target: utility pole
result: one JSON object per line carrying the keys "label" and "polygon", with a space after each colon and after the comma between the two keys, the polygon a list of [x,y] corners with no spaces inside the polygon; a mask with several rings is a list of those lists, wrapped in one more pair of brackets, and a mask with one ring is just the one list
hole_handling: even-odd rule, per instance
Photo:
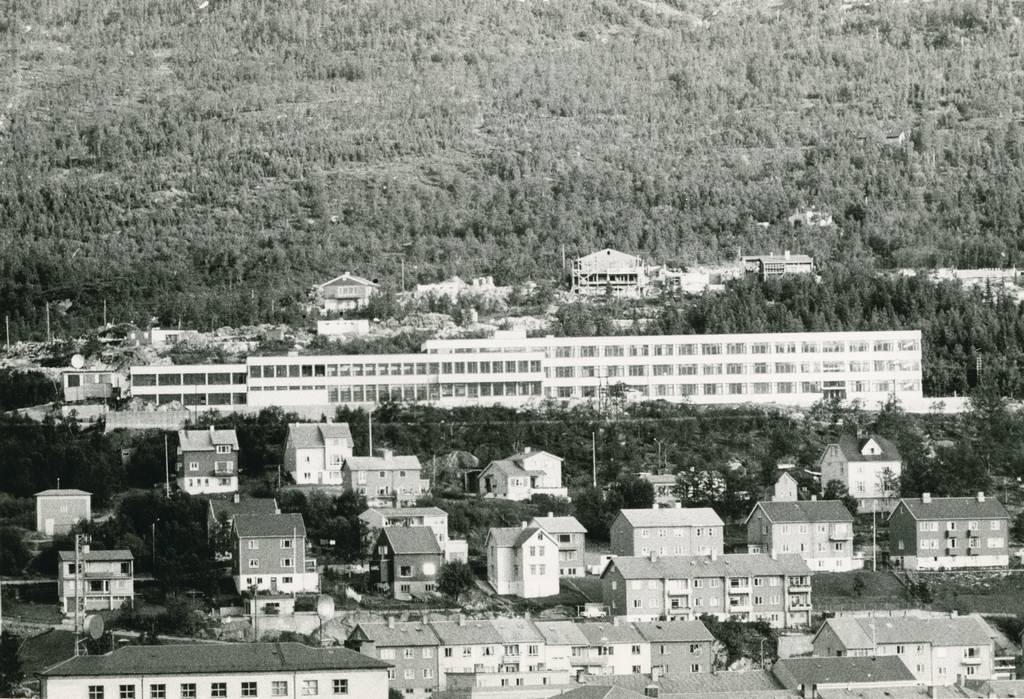
{"label": "utility pole", "polygon": [[49,302],[47,302],[45,306],[46,314],[46,323],[47,341],[52,343],[52,337],[50,321],[50,317]]}
{"label": "utility pole", "polygon": [[5,315],[6,342],[6,349],[9,350],[10,348],[10,330],[9,315]]}
{"label": "utility pole", "polygon": [[877,536],[876,523],[876,512],[877,502],[874,498],[872,501],[872,553],[873,571],[877,572],[877,541],[876,534]]}
{"label": "utility pole", "polygon": [[597,486],[597,471],[596,448],[596,432],[592,432],[592,484],[595,489]]}
{"label": "utility pole", "polygon": [[82,624],[81,614],[84,610],[85,602],[85,597],[82,582],[82,570],[83,546],[91,542],[91,536],[80,534],[75,534],[75,584],[74,597],[75,601],[74,620],[74,656],[78,656],[80,652],[80,640]]}
{"label": "utility pole", "polygon": [[165,432],[164,439],[165,472],[165,487],[166,485],[165,493],[167,498],[170,497],[169,474],[168,440],[166,433]]}
{"label": "utility pole", "polygon": [[372,408],[368,413],[368,456],[373,456],[373,439],[372,416]]}
{"label": "utility pole", "polygon": [[103,301],[103,327],[107,327],[107,303],[105,299]]}

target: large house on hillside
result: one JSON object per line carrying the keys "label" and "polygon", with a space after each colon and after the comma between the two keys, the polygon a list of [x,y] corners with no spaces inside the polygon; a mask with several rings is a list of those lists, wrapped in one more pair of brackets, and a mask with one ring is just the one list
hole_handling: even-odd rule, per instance
{"label": "large house on hillside", "polygon": [[845,435],[836,442],[826,446],[817,463],[821,476],[821,486],[823,491],[831,481],[839,481],[858,502],[858,510],[864,512],[868,511],[886,512],[890,511],[899,495],[899,479],[902,473],[902,459],[896,445],[890,440],[879,435]]}
{"label": "large house on hillside", "polygon": [[613,521],[610,532],[611,553],[615,555],[628,556],[655,554],[661,556],[707,555],[723,553],[724,541],[724,522],[712,508],[689,508],[673,507],[660,509],[623,509]]}
{"label": "large house on hillside", "polygon": [[584,296],[604,296],[609,294],[615,297],[634,298],[646,295],[650,286],[653,269],[641,257],[606,248],[572,260],[571,290],[573,294]]}
{"label": "large house on hillside", "polygon": [[528,446],[521,452],[502,459],[493,461],[480,473],[478,481],[479,495],[519,501],[529,499],[534,495],[540,494],[567,498],[567,489],[562,486],[562,458],[542,450],[536,451]]}
{"label": "large house on hillside", "polygon": [[784,502],[758,502],[746,519],[748,549],[749,553],[797,553],[814,571],[842,572],[862,567],[863,561],[853,559],[853,517],[840,500],[824,501],[811,500]]}
{"label": "large house on hillside", "polygon": [[239,446],[235,430],[218,430],[211,427],[206,430],[180,430],[178,434],[179,444],[177,448],[177,484],[180,489],[191,495],[232,493],[238,491],[238,458]]}
{"label": "large house on hillside", "polygon": [[552,596],[559,593],[559,549],[557,541],[540,527],[531,527],[524,521],[519,528],[490,528],[485,542],[488,581],[499,595],[509,595],[527,598]]}
{"label": "large house on hillside", "polygon": [[318,286],[317,290],[320,301],[324,310],[328,312],[337,312],[360,309],[369,304],[369,300],[378,290],[378,283],[347,272]]}
{"label": "large house on hillside", "polygon": [[901,498],[889,518],[889,546],[890,560],[895,566],[910,570],[932,570],[987,567],[1007,567],[1009,563],[1009,513],[999,501],[980,492],[974,497],[933,497],[928,493],[922,493],[920,498]]}
{"label": "large house on hillside", "polygon": [[421,463],[416,455],[395,455],[391,449],[380,449],[380,456],[349,456],[344,459],[341,478],[346,490],[350,490],[366,497],[367,505],[372,508],[403,507],[415,505],[420,496],[427,494],[430,489],[430,481],[421,477]]}
{"label": "large house on hillside", "polygon": [[285,446],[284,469],[297,485],[342,485],[342,468],[345,459],[353,455],[353,439],[348,423],[290,423],[288,427],[288,434]]}

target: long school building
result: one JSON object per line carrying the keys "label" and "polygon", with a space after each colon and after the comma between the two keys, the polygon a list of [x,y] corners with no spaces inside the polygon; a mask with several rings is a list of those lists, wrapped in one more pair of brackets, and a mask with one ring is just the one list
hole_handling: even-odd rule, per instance
{"label": "long school building", "polygon": [[550,399],[573,402],[599,402],[619,395],[631,400],[662,400],[700,404],[762,403],[804,407],[824,398],[856,399],[873,409],[894,396],[904,402],[921,403],[921,334],[918,330],[865,332],[527,338],[524,334],[506,333],[487,339],[428,340],[420,354],[264,356],[249,356],[244,364],[149,366],[131,368],[131,396],[161,404],[180,402],[192,409],[255,410],[269,406],[293,407],[370,406],[387,401],[422,402],[446,407],[495,404],[518,407]]}

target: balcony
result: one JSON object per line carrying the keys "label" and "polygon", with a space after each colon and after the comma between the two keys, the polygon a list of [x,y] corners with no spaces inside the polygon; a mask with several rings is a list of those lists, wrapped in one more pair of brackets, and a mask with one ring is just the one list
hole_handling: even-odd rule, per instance
{"label": "balcony", "polygon": [[731,594],[736,593],[747,593],[751,592],[751,583],[749,579],[744,583],[733,584],[731,581],[728,588],[728,592]]}
{"label": "balcony", "polygon": [[960,533],[956,530],[952,530],[946,529],[944,535],[948,538],[953,537],[957,537]]}
{"label": "balcony", "polygon": [[307,573],[317,573],[317,559],[305,559],[304,571]]}
{"label": "balcony", "polygon": [[788,581],[787,588],[790,591],[811,591],[811,583],[809,579],[793,579]]}
{"label": "balcony", "polygon": [[788,602],[787,607],[790,611],[808,611],[812,609],[812,606],[810,600],[804,599],[793,599]]}
{"label": "balcony", "polygon": [[601,656],[595,655],[593,656],[572,656],[570,659],[570,665],[574,667],[605,667],[610,663],[609,656]]}
{"label": "balcony", "polygon": [[980,654],[972,656],[964,656],[961,662],[965,665],[981,665],[984,659]]}
{"label": "balcony", "polygon": [[749,596],[735,599],[729,598],[726,612],[752,612],[752,604]]}
{"label": "balcony", "polygon": [[839,530],[832,529],[829,534],[829,539],[833,541],[846,541],[853,538],[852,530],[847,529]]}

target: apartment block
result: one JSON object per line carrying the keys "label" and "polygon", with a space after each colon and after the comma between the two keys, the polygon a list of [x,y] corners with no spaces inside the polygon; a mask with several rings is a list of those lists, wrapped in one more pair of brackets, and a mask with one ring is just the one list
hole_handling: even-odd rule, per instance
{"label": "apartment block", "polygon": [[430,481],[421,477],[421,465],[417,456],[411,455],[395,455],[391,449],[382,449],[379,456],[370,457],[352,456],[346,457],[342,466],[342,482],[346,489],[354,491],[366,497],[368,506],[373,507],[402,507],[414,505],[420,496],[427,494],[430,489]]}
{"label": "apartment block", "polygon": [[574,516],[563,516],[555,517],[550,511],[546,517],[536,517],[530,521],[529,526],[538,527],[546,532],[558,543],[559,575],[563,577],[573,577],[585,575],[585,565],[586,529]]}
{"label": "apartment block", "polygon": [[62,613],[66,615],[75,614],[78,604],[76,592],[78,581],[82,583],[82,591],[77,597],[82,599],[82,611],[118,610],[125,602],[134,603],[134,558],[129,550],[91,550],[88,545],[84,545],[76,563],[75,551],[59,551],[58,556],[59,573],[57,581],[58,597]]}
{"label": "apartment block", "polygon": [[811,501],[798,501],[758,502],[746,520],[748,553],[769,553],[776,551],[782,554],[794,553],[800,556],[813,571],[842,572],[862,567],[862,561],[855,561],[853,554],[853,517],[841,501]]}
{"label": "apartment block", "polygon": [[238,491],[238,467],[239,449],[237,436],[234,430],[218,430],[211,427],[204,430],[179,430],[178,435],[178,445],[176,455],[177,483],[178,488],[191,495],[232,493]]}
{"label": "apartment block", "polygon": [[342,468],[345,459],[353,455],[353,439],[348,423],[289,423],[285,447],[284,460],[284,469],[297,485],[342,485]]}
{"label": "apartment block", "polygon": [[503,660],[503,638],[490,620],[469,620],[460,615],[457,621],[443,621],[431,622],[430,626],[438,638],[441,645],[438,666],[440,675],[438,688],[445,689],[447,685],[448,674],[475,672],[496,673]]}
{"label": "apartment block", "polygon": [[315,559],[307,556],[306,532],[302,516],[298,514],[277,514],[273,515],[236,515],[233,520],[232,539],[232,576],[239,594],[254,587],[261,591],[285,594],[319,591],[319,578]]}
{"label": "apartment block", "polygon": [[633,626],[644,640],[650,645],[651,667],[659,670],[662,675],[680,675],[688,673],[711,673],[713,662],[712,645],[715,639],[701,621],[668,621],[635,622]]}
{"label": "apartment block", "polygon": [[429,696],[438,689],[441,675],[439,664],[440,642],[430,625],[422,622],[401,622],[389,617],[385,623],[361,622],[356,625],[345,642],[345,646],[360,653],[386,662],[392,666],[387,669],[389,686],[406,696],[421,697]]}
{"label": "apartment block", "polygon": [[618,556],[610,562],[601,576],[603,599],[612,616],[632,621],[691,620],[710,613],[720,619],[763,620],[778,628],[806,626],[810,622],[811,602],[811,570],[797,554],[734,554],[703,556],[678,556],[662,557],[652,554],[646,557]]}
{"label": "apartment block", "polygon": [[361,699],[388,699],[388,663],[345,648],[314,648],[291,642],[268,643],[200,643],[123,646],[107,654],[75,656],[39,673],[42,699],[185,699],[215,697],[238,699],[242,697],[355,697]]}
{"label": "apartment block", "polygon": [[579,629],[588,640],[586,656],[577,659],[577,663],[589,674],[620,675],[651,673],[651,646],[632,624],[616,620],[612,622],[591,622],[580,624]]}
{"label": "apartment block", "polygon": [[50,489],[35,493],[36,513],[36,531],[49,536],[67,534],[75,524],[81,521],[91,521],[91,493],[76,489]]}
{"label": "apartment block", "polygon": [[613,521],[610,530],[611,554],[622,556],[645,556],[651,554],[662,556],[677,556],[722,554],[724,544],[724,521],[710,508],[691,508],[674,507],[647,509],[623,509]]}
{"label": "apartment block", "polygon": [[910,570],[930,570],[990,567],[1007,567],[1009,563],[1009,514],[1000,502],[980,492],[974,497],[933,497],[928,493],[922,493],[921,498],[901,498],[889,518],[890,559],[894,565]]}
{"label": "apartment block", "polygon": [[835,657],[897,656],[906,664],[918,682],[929,686],[960,685],[966,680],[986,680],[995,676],[993,641],[987,623],[976,615],[953,617],[838,617],[826,620],[812,641],[814,656]]}

